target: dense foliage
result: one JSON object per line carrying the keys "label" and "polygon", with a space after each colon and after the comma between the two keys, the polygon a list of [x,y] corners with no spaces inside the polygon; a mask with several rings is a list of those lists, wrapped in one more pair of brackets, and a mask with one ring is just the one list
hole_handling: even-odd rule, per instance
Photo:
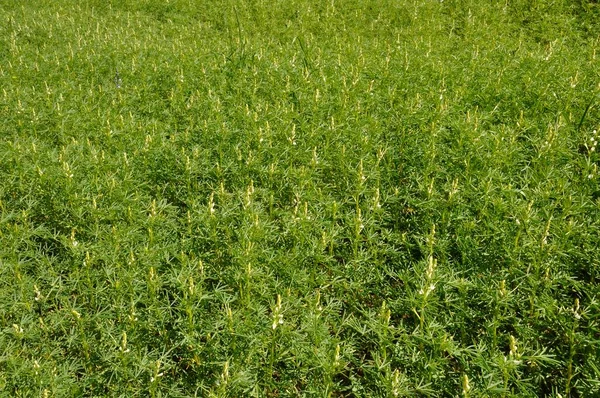
{"label": "dense foliage", "polygon": [[5,396],[272,396],[600,396],[600,189],[598,133],[600,129],[600,5],[591,1],[360,0],[88,1],[63,0],[23,2],[0,0],[0,395]]}

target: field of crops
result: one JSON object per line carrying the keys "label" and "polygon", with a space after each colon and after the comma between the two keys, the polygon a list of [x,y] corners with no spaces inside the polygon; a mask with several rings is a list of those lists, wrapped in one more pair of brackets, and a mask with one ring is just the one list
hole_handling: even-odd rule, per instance
{"label": "field of crops", "polygon": [[30,1],[0,0],[0,397],[120,396],[125,397],[406,397],[600,397],[600,144],[600,4],[586,0],[326,0],[221,0]]}

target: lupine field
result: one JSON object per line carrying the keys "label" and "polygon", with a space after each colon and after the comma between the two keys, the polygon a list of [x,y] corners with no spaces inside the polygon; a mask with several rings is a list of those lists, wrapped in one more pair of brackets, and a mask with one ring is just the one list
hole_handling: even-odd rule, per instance
{"label": "lupine field", "polygon": [[239,0],[83,0],[0,1],[0,397],[600,397],[600,28],[600,4],[590,0]]}

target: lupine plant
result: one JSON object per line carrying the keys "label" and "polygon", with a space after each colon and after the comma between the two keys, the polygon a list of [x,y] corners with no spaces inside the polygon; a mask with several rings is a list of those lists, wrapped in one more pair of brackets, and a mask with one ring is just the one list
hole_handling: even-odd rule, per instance
{"label": "lupine plant", "polygon": [[472,0],[225,1],[216,3],[189,0],[57,1],[18,2],[7,0],[0,3],[0,397],[110,396],[237,397],[394,397],[417,396],[510,397],[579,397],[600,395],[600,196],[599,177],[600,83],[598,76],[600,5],[589,0],[484,2]]}

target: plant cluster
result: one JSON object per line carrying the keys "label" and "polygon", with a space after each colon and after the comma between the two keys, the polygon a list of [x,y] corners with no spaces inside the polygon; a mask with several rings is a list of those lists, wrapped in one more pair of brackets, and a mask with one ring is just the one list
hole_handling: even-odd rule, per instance
{"label": "plant cluster", "polygon": [[424,396],[571,397],[600,395],[600,329],[599,324],[600,206],[598,128],[600,121],[598,67],[598,4],[584,1],[514,2],[370,0],[330,1],[225,1],[217,4],[189,1],[0,2],[0,396],[201,396],[214,397],[269,396]]}

